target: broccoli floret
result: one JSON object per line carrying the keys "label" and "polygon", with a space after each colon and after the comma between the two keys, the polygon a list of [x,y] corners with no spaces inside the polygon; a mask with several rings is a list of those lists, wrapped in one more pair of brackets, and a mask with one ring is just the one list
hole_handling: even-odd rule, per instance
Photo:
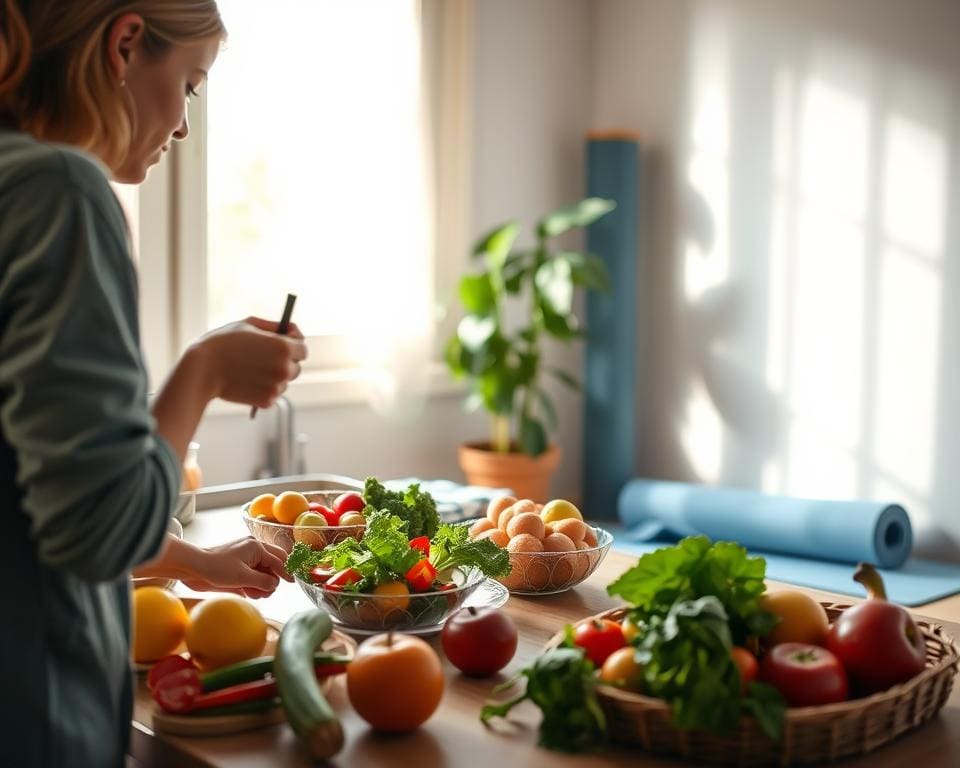
{"label": "broccoli floret", "polygon": [[411,484],[406,491],[389,491],[376,478],[368,477],[364,485],[363,498],[367,505],[378,511],[386,511],[408,522],[407,533],[410,539],[425,535],[432,538],[441,523],[435,502],[430,494],[420,490],[418,482]]}

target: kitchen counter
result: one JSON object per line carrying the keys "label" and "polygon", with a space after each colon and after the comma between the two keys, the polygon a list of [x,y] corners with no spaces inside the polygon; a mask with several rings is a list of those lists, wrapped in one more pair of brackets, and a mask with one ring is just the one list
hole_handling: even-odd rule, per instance
{"label": "kitchen counter", "polygon": [[[634,750],[612,749],[600,755],[569,756],[546,751],[535,746],[540,712],[528,702],[513,710],[508,721],[499,720],[489,730],[478,719],[479,711],[494,685],[511,677],[538,655],[547,641],[563,625],[616,606],[618,602],[606,595],[605,586],[635,562],[636,558],[613,550],[588,581],[562,594],[538,597],[511,596],[505,608],[518,627],[520,638],[517,654],[506,670],[496,678],[480,680],[463,677],[444,659],[437,636],[430,639],[443,660],[447,686],[439,709],[421,729],[405,736],[386,736],[375,733],[355,714],[347,700],[343,678],[335,680],[329,699],[341,718],[347,738],[344,749],[331,764],[342,766],[416,766],[423,768],[446,766],[608,766],[629,764],[651,767],[675,768],[683,763]],[[292,730],[285,724],[229,736],[198,738],[172,737],[155,733],[150,729],[152,704],[142,682],[135,707],[131,751],[135,762],[146,766],[249,768],[265,766],[307,766],[312,764],[299,750]],[[871,768],[935,768],[960,765],[960,688],[955,684],[949,702],[934,720],[861,758],[842,761],[844,768],[867,766]],[[184,534],[188,540],[204,545],[219,543],[247,534],[237,507],[199,513]],[[256,603],[265,616],[281,621],[312,605],[295,584],[282,583],[274,595]],[[915,615],[934,619],[960,641],[960,595],[915,609]],[[817,599],[851,603],[851,598],[807,589]]]}

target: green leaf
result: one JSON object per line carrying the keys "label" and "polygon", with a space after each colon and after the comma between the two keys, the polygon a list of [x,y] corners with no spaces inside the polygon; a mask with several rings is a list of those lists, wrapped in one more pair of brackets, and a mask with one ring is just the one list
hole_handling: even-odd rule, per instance
{"label": "green leaf", "polygon": [[474,246],[474,255],[485,255],[490,269],[499,272],[503,268],[509,252],[519,233],[519,222],[511,221],[503,225],[497,227],[478,239]]}
{"label": "green leaf", "polygon": [[475,391],[467,395],[464,401],[464,409],[469,413],[475,412],[484,404],[482,395]]}
{"label": "green leaf", "polygon": [[505,289],[508,293],[517,294],[521,291],[524,277],[528,274],[532,255],[530,252],[516,252],[509,254],[503,266],[502,275]]}
{"label": "green leaf", "polygon": [[453,335],[447,342],[444,352],[444,358],[448,368],[455,378],[461,378],[466,372],[466,367],[463,362],[463,348],[457,335]]}
{"label": "green leaf", "polygon": [[610,282],[606,266],[603,260],[595,256],[578,252],[568,251],[558,251],[554,258],[564,260],[570,265],[574,284],[607,293],[611,290]]}
{"label": "green leaf", "polygon": [[573,315],[561,315],[557,314],[548,306],[541,305],[544,324],[546,331],[558,339],[567,340],[577,337],[579,334],[577,318]]}
{"label": "green leaf", "polygon": [[496,414],[509,414],[513,412],[514,398],[516,387],[515,381],[511,371],[503,365],[497,365],[487,370],[481,377],[479,383],[479,391],[483,398],[484,405],[489,412]]}
{"label": "green leaf", "polygon": [[744,709],[750,714],[754,716],[765,733],[775,742],[780,740],[786,715],[786,704],[780,693],[767,683],[753,682],[749,685],[747,697],[743,700]]}
{"label": "green leaf", "polygon": [[489,315],[496,310],[496,298],[495,289],[488,274],[466,275],[459,282],[459,295],[462,303],[467,312],[477,315]]}
{"label": "green leaf", "polygon": [[540,421],[528,416],[521,419],[520,440],[521,447],[526,454],[533,456],[538,456],[546,450],[547,446],[547,436],[543,425]]}
{"label": "green leaf", "polygon": [[560,369],[553,367],[547,367],[545,370],[551,375],[575,391],[579,392],[582,388],[580,382],[570,374]]}
{"label": "green leaf", "polygon": [[540,408],[543,413],[547,428],[551,431],[555,430],[558,422],[557,417],[556,410],[548,393],[543,388],[537,388],[535,392]]}
{"label": "green leaf", "polygon": [[551,259],[541,264],[533,278],[542,303],[557,315],[565,318],[569,324],[569,316],[572,310],[574,288],[571,265],[567,261],[560,259]]}
{"label": "green leaf", "polygon": [[460,342],[464,348],[472,352],[480,350],[488,343],[495,333],[497,325],[495,319],[491,317],[482,317],[475,315],[467,315],[459,322],[457,333]]}
{"label": "green leaf", "polygon": [[588,225],[615,208],[615,201],[598,198],[587,198],[574,205],[558,210],[544,217],[538,224],[538,236],[544,238],[557,236],[571,229]]}
{"label": "green leaf", "polygon": [[536,354],[519,353],[519,364],[516,371],[516,382],[518,386],[523,386],[531,382],[536,376],[538,366],[539,358]]}

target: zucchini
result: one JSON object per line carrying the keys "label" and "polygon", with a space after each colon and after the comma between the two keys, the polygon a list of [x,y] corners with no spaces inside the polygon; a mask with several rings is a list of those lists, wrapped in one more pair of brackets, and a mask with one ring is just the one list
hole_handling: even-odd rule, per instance
{"label": "zucchini", "polygon": [[276,698],[272,698],[258,701],[251,701],[198,710],[188,713],[188,717],[199,717],[230,716],[250,714],[258,714],[268,712],[280,706],[280,700]]}
{"label": "zucchini", "polygon": [[[269,656],[255,658],[225,666],[201,675],[201,680],[204,692],[211,692],[235,685],[256,680],[264,677],[268,673],[272,673],[273,669],[274,657]],[[349,657],[322,651],[314,654],[314,666],[349,663]]]}
{"label": "zucchini", "polygon": [[277,645],[273,668],[273,673],[288,722],[312,758],[327,759],[339,752],[344,742],[343,730],[335,712],[324,697],[314,673],[314,653],[331,634],[333,627],[330,617],[326,612],[316,609],[295,614],[283,627]]}

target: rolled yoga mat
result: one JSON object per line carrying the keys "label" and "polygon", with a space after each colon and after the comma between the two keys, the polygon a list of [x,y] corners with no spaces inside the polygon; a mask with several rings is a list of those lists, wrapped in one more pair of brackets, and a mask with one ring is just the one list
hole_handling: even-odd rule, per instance
{"label": "rolled yoga mat", "polygon": [[717,488],[667,481],[637,479],[629,482],[622,488],[618,501],[619,518],[635,541],[703,534],[714,540],[736,541],[750,549],[789,554],[808,558],[852,563],[866,561],[884,568],[898,568],[906,561],[911,551],[913,538],[909,516],[901,505],[872,501],[842,501],[807,499],[770,495],[748,490]]}

